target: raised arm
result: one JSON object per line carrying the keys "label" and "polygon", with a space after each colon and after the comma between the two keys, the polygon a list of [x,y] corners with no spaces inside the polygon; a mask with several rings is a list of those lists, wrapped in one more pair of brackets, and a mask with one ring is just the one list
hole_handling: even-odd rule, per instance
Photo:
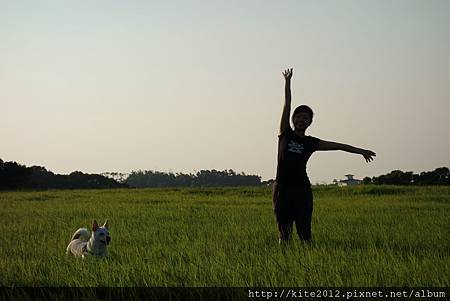
{"label": "raised arm", "polygon": [[291,79],[293,72],[293,68],[289,68],[291,69],[286,69],[283,73],[285,80],[285,101],[282,113],[280,128],[280,134],[288,128],[290,127],[290,122],[289,122],[291,106]]}
{"label": "raised arm", "polygon": [[321,140],[320,139],[318,147],[318,150],[324,151],[333,150],[340,150],[345,151],[351,153],[359,154],[363,156],[367,162],[373,161],[373,160],[376,155],[373,151],[369,150],[367,150],[355,147],[350,145],[333,142]]}

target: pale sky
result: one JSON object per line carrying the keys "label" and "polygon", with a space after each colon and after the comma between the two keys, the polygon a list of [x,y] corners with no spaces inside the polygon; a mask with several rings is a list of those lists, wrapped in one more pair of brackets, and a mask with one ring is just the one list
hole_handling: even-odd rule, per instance
{"label": "pale sky", "polygon": [[382,175],[395,169],[418,172],[450,165],[450,1],[378,0],[330,1],[38,1],[0,0],[0,158],[29,166],[40,165],[54,172],[66,174],[76,170],[88,173],[112,171],[152,170],[180,172],[194,172],[203,169],[228,169],[262,176],[263,180],[274,178],[276,172],[277,138],[284,95],[282,70],[294,67],[292,82],[292,109],[301,104],[308,104],[315,112],[315,119],[307,134],[326,140],[344,143],[375,151],[378,157],[371,163],[366,163],[362,156],[338,151],[314,153],[308,164],[308,172],[312,183],[344,178],[349,172],[357,178]]}

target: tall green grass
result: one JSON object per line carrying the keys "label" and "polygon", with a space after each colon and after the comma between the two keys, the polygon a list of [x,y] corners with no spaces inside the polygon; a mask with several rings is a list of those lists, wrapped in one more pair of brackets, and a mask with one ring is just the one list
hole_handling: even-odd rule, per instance
{"label": "tall green grass", "polygon": [[[344,188],[314,188],[313,236],[315,241],[312,245],[300,243],[296,235],[285,253],[279,248],[276,225],[271,205],[271,190],[265,188],[154,189],[0,192],[0,286],[197,286],[201,287],[312,286],[449,286],[450,254],[450,187],[404,187],[360,186]],[[102,223],[108,218],[111,226],[110,258],[106,260],[91,258],[81,260],[65,255],[65,249],[74,231],[80,227],[89,227],[93,218]]]}

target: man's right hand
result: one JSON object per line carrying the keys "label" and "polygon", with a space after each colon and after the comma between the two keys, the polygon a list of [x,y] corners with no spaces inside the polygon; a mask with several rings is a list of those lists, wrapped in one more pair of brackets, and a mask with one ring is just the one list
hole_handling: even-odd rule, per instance
{"label": "man's right hand", "polygon": [[288,69],[290,68],[286,69],[283,73],[283,75],[286,81],[291,79],[293,72],[293,68]]}

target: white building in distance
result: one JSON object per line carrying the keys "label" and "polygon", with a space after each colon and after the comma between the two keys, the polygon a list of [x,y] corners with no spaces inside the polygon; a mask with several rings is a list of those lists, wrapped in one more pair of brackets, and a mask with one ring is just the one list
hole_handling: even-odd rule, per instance
{"label": "white building in distance", "polygon": [[362,183],[362,180],[352,178],[355,176],[353,175],[349,174],[344,176],[348,178],[344,180],[340,180],[338,181],[336,180],[333,182],[339,186],[349,186],[358,185]]}

